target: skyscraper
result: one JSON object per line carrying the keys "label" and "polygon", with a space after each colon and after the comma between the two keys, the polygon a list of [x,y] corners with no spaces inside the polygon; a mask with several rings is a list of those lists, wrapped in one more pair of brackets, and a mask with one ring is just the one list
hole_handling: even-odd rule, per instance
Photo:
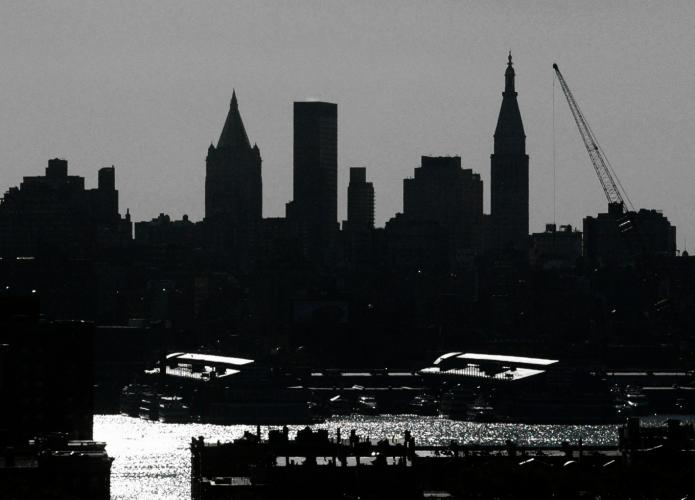
{"label": "skyscraper", "polygon": [[517,93],[515,89],[515,74],[510,51],[505,77],[505,88],[494,137],[494,151],[491,157],[491,196],[492,246],[498,249],[512,248],[525,251],[528,243],[529,223],[529,177],[528,164],[529,158],[525,150],[525,134],[517,100]]}
{"label": "skyscraper", "polygon": [[235,92],[233,92],[230,108],[216,148],[212,143],[209,147],[206,162],[205,197],[205,222],[215,226],[215,233],[223,243],[227,250],[235,254],[244,261],[252,255],[258,229],[262,218],[262,197],[261,156],[257,145],[251,146],[241,117]]}
{"label": "skyscraper", "polygon": [[222,220],[233,225],[257,225],[262,217],[262,199],[261,156],[257,145],[251,146],[241,117],[235,92],[234,91],[226,120],[216,147],[211,143],[206,160],[205,220]]}
{"label": "skyscraper", "polygon": [[461,168],[461,157],[434,157],[422,156],[421,167],[415,168],[413,178],[404,179],[404,215],[411,220],[436,222],[449,237],[452,253],[464,249],[477,251],[481,249],[482,243],[481,233],[483,206],[483,183],[479,175],[471,170]]}
{"label": "skyscraper", "polygon": [[374,245],[375,241],[374,220],[375,197],[373,184],[366,181],[366,167],[352,167],[350,171],[350,179],[347,192],[347,220],[343,222],[343,228],[341,241],[343,242],[344,256],[354,269],[363,268],[374,262]]}
{"label": "skyscraper", "polygon": [[324,102],[294,102],[293,201],[288,208],[288,214],[293,228],[298,236],[305,254],[311,260],[324,260],[334,244],[338,229],[337,222],[337,104]]}

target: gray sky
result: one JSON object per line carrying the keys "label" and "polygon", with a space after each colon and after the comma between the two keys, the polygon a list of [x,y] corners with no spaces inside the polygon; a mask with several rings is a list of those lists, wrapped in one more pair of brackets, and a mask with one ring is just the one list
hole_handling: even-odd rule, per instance
{"label": "gray sky", "polygon": [[[86,176],[88,186],[96,186],[96,169],[115,164],[122,213],[128,206],[135,220],[148,219],[162,212],[199,219],[203,216],[206,147],[219,137],[233,88],[237,91],[241,112],[251,141],[258,143],[263,158],[264,216],[282,216],[292,193],[292,101],[317,98],[339,103],[339,217],[344,219],[349,166],[366,166],[368,178],[375,183],[378,226],[402,208],[402,178],[412,175],[421,155],[461,155],[464,166],[481,173],[485,183],[486,213],[489,206],[489,155],[503,88],[507,49],[512,48],[530,161],[531,229],[537,231],[553,218],[553,62],[557,62],[636,207],[660,208],[678,228],[680,249],[685,236],[695,249],[695,98],[695,28],[695,2],[585,1],[477,1],[353,1],[199,2],[170,0],[158,2],[2,2],[0,13],[0,190],[19,184],[23,175],[41,175],[49,157],[65,157],[73,174]],[[558,84],[556,89],[557,223],[581,224],[582,215],[604,211],[606,203]]]}

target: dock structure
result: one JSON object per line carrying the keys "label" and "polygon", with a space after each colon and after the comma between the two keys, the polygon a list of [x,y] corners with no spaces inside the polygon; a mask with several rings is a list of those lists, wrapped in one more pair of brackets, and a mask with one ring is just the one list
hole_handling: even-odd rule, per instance
{"label": "dock structure", "polygon": [[267,440],[261,439],[261,430],[230,443],[208,443],[201,437],[193,438],[191,444],[191,491],[193,500],[308,498],[414,499],[429,498],[594,498],[598,496],[610,498],[630,498],[648,491],[646,498],[682,498],[695,490],[695,434],[692,426],[671,420],[666,428],[643,428],[633,421],[621,428],[618,446],[586,446],[579,440],[575,443],[564,442],[548,447],[525,446],[509,441],[500,445],[462,445],[453,441],[447,446],[418,446],[408,431],[397,441],[383,440],[375,442],[352,431],[345,438],[339,429],[332,439],[326,430],[301,429],[294,440],[289,439],[288,429],[270,431]]}
{"label": "dock structure", "polygon": [[10,500],[14,499],[31,500],[47,499],[66,500],[110,500],[110,474],[113,458],[109,456],[105,449],[105,443],[88,440],[70,440],[60,434],[52,434],[33,439],[22,445],[0,447],[0,498]]}

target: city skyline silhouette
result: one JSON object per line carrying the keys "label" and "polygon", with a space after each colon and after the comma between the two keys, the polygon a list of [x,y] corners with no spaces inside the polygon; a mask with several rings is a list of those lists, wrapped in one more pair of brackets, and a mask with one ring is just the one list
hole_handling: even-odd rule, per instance
{"label": "city skyline silhouette", "polygon": [[[582,23],[591,7],[562,11],[542,2],[523,12],[514,7],[483,10],[471,4],[442,2],[431,6],[324,8],[302,3],[290,11],[273,4],[217,6],[208,13],[189,8],[163,12],[155,7],[105,11],[56,7],[41,12],[15,7],[4,14],[8,72],[4,115],[17,118],[6,122],[2,141],[3,191],[41,170],[47,158],[64,157],[70,162],[72,172],[93,181],[96,168],[115,164],[123,209],[130,208],[134,220],[148,220],[162,212],[199,221],[203,215],[204,156],[207,145],[217,137],[232,90],[236,88],[248,132],[263,152],[263,217],[282,216],[292,188],[292,102],[314,96],[339,105],[338,142],[338,220],[345,220],[348,168],[366,166],[375,190],[377,227],[402,209],[401,180],[411,175],[421,156],[461,155],[463,167],[478,172],[489,187],[489,163],[505,53],[512,48],[517,71],[517,88],[528,141],[530,189],[530,231],[540,231],[553,216],[552,62],[560,63],[636,206],[662,210],[679,229],[678,248],[695,235],[689,186],[695,181],[690,165],[694,146],[681,138],[692,135],[687,92],[692,55],[686,49],[691,35],[681,14],[690,4],[655,10],[646,6],[626,11],[621,4],[597,7],[604,22]],[[606,211],[605,203],[558,87],[555,91],[557,206],[557,223],[579,225],[582,217]],[[496,25],[499,36],[482,36],[482,31]],[[262,26],[261,33],[249,33],[247,25]],[[489,214],[489,193],[485,190],[485,212]],[[26,34],[30,23],[44,27]],[[222,29],[230,21],[237,29]],[[178,26],[175,35],[166,27]]]}
{"label": "city skyline silhouette", "polygon": [[589,1],[564,5],[552,0],[477,2],[473,0],[294,0],[230,0],[102,3],[30,1],[0,5],[0,401],[0,495],[3,499],[278,498],[687,498],[695,486],[695,261],[686,244],[695,240],[695,197],[694,2]]}

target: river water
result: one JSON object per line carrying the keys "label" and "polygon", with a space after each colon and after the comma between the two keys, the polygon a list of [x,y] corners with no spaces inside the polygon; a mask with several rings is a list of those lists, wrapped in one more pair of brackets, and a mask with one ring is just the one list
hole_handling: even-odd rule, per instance
{"label": "river water", "polygon": [[[118,415],[96,415],[94,419],[94,440],[106,442],[109,455],[114,458],[111,475],[111,492],[113,500],[156,499],[177,500],[190,498],[190,442],[192,437],[202,436],[209,441],[228,441],[241,437],[245,431],[256,433],[255,426],[233,425],[229,426],[191,423],[187,424],[167,424]],[[454,421],[438,417],[427,417],[407,415],[382,415],[378,416],[355,416],[332,418],[313,427],[328,429],[329,435],[334,436],[337,428],[341,428],[342,435],[346,437],[353,428],[362,436],[374,439],[401,438],[405,430],[410,430],[417,444],[446,444],[453,440],[463,443],[480,443],[501,444],[510,439],[525,445],[556,445],[563,441],[576,442],[580,437],[585,445],[615,445],[617,441],[617,425],[574,426],[507,424],[488,424]],[[303,426],[290,426],[291,437]],[[264,427],[261,432],[266,436],[268,428]]]}

